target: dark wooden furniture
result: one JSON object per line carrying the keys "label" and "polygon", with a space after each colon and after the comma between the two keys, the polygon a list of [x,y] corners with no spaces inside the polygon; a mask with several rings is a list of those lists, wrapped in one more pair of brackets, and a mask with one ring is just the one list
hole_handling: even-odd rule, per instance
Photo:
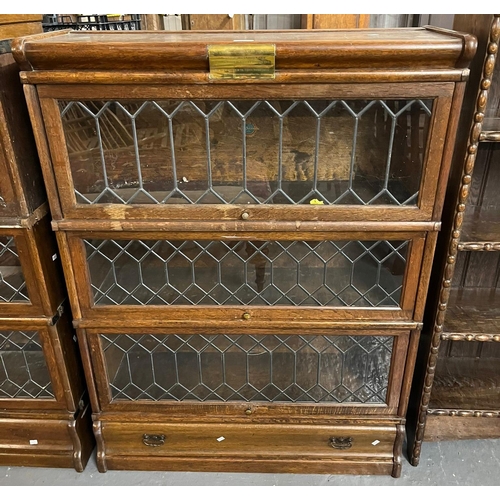
{"label": "dark wooden furniture", "polygon": [[499,317],[500,296],[498,292],[500,269],[499,169],[500,112],[499,108],[500,86],[500,66],[496,63],[500,33],[500,19],[498,15],[456,15],[454,27],[474,34],[478,40],[478,52],[472,65],[457,138],[452,170],[443,218],[443,230],[440,236],[432,278],[431,295],[429,300],[408,417],[409,455],[413,464],[418,465],[423,440],[490,438],[500,436],[500,340]]}
{"label": "dark wooden furniture", "polygon": [[[49,209],[36,147],[17,66],[10,52],[10,40],[1,40],[0,45],[0,464],[51,467],[72,467],[82,471],[94,447],[88,397],[69,309],[57,244],[51,229]],[[6,25],[6,16],[0,16],[2,27],[10,26],[8,33],[26,33],[19,24]]]}
{"label": "dark wooden furniture", "polygon": [[431,28],[407,30],[115,33],[65,33],[16,40],[13,44],[35,130],[91,397],[100,471],[123,469],[400,474],[406,408],[460,105],[476,40],[468,35]]}

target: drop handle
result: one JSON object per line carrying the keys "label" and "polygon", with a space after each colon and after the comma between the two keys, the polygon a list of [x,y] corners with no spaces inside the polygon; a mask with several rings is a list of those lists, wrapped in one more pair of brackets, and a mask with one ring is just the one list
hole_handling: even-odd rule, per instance
{"label": "drop handle", "polygon": [[331,437],[329,440],[329,444],[332,448],[339,449],[348,449],[352,447],[353,438],[351,437]]}
{"label": "drop handle", "polygon": [[143,434],[143,436],[142,440],[144,445],[149,446],[155,447],[162,446],[165,442],[166,436],[162,434]]}

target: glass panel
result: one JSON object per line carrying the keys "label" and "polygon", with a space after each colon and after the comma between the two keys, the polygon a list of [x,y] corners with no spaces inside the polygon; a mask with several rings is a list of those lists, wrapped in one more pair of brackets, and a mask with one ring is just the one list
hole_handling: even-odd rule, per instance
{"label": "glass panel", "polygon": [[9,302],[13,303],[20,302],[26,303],[31,301],[29,299],[24,276],[19,259],[14,237],[10,236],[0,236],[0,302]]}
{"label": "glass panel", "polygon": [[81,203],[112,203],[135,204],[144,203],[271,204],[298,204],[415,205],[417,201],[431,116],[432,100],[402,100],[277,101],[84,101],[59,102],[77,200]]}
{"label": "glass panel", "polygon": [[108,334],[100,335],[113,399],[119,400],[275,401],[384,404],[386,399],[393,342],[393,336],[324,336],[302,335],[164,335],[150,334],[138,335]]}
{"label": "glass panel", "polygon": [[199,241],[95,240],[84,240],[86,248],[95,305],[131,305],[283,305],[312,306],[399,307],[409,241]]}
{"label": "glass panel", "polygon": [[0,331],[0,398],[54,398],[52,387],[38,332],[30,331]]}

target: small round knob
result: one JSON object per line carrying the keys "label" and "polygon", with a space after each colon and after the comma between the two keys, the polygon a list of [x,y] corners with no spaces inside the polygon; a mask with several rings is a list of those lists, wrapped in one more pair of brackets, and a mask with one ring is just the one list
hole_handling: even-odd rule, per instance
{"label": "small round knob", "polygon": [[246,212],[245,212],[241,214],[241,219],[246,220],[249,218],[249,214]]}
{"label": "small round knob", "polygon": [[246,416],[247,415],[251,415],[252,413],[252,412],[251,408],[247,408],[245,411]]}
{"label": "small round knob", "polygon": [[251,316],[249,312],[245,312],[242,316],[242,317],[244,320],[248,320],[252,317]]}

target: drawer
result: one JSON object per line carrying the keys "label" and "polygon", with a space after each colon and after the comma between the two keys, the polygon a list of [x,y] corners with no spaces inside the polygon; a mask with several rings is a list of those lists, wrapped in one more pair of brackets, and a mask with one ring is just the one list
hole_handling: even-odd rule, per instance
{"label": "drawer", "polygon": [[34,418],[0,418],[0,465],[17,466],[33,466],[74,468],[79,472],[83,471],[95,444],[93,437],[90,416],[89,406],[78,412],[75,418],[64,419]]}
{"label": "drawer", "polygon": [[106,464],[110,467],[146,469],[225,471],[328,473],[362,473],[369,469],[373,473],[391,473],[394,460],[394,448],[396,440],[396,425],[373,426],[353,425],[302,425],[238,424],[130,423],[102,422],[102,439]]}
{"label": "drawer", "polygon": [[127,424],[104,422],[102,426],[102,434],[108,454],[120,454],[176,456],[224,456],[301,457],[331,458],[336,457],[358,457],[391,458],[396,435],[396,426],[375,427],[342,425],[334,426],[319,425],[315,426],[298,425],[244,424],[173,424],[137,423]]}
{"label": "drawer", "polygon": [[0,465],[19,466],[66,467],[73,467],[73,443],[68,428],[69,421],[65,420],[29,419],[12,419],[0,419]]}

